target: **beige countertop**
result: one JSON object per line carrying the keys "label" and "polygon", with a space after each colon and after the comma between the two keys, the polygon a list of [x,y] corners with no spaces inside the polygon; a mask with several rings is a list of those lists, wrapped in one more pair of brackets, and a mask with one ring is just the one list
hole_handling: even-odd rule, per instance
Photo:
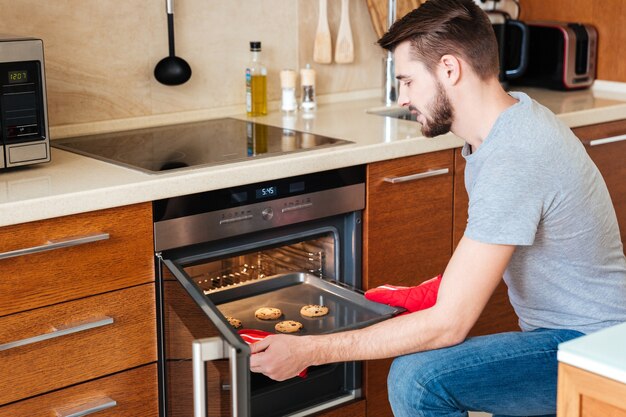
{"label": "beige countertop", "polygon": [[[0,172],[0,226],[15,224],[187,194],[366,163],[460,147],[464,142],[450,133],[433,139],[421,136],[418,123],[366,113],[368,109],[381,108],[379,98],[364,98],[338,102],[321,103],[312,118],[304,118],[302,113],[296,113],[294,129],[352,141],[350,144],[246,161],[155,175],[148,174],[53,148],[51,163]],[[591,90],[571,92],[558,92],[535,89],[523,89],[531,96],[554,111],[567,124],[572,127],[626,118],[626,84],[598,81]],[[271,125],[283,126],[283,115],[278,111],[255,120]],[[236,114],[228,114],[233,117],[246,118]]]}

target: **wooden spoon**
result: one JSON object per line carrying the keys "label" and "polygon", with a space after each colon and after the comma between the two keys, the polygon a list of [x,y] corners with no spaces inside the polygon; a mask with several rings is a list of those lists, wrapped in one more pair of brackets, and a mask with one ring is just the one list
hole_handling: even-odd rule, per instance
{"label": "wooden spoon", "polygon": [[[372,23],[376,33],[379,38],[385,33],[388,28],[387,25],[387,11],[389,0],[367,0],[368,9]],[[397,0],[396,4],[397,8],[396,15],[397,19],[402,17],[425,2],[427,0]]]}
{"label": "wooden spoon", "polygon": [[334,59],[336,63],[352,63],[354,60],[354,47],[349,16],[349,0],[342,0],[340,24],[336,43]]}
{"label": "wooden spoon", "polygon": [[332,62],[332,52],[331,37],[327,17],[327,0],[319,0],[319,13],[318,24],[314,44],[313,58],[314,62],[319,63],[328,64]]}

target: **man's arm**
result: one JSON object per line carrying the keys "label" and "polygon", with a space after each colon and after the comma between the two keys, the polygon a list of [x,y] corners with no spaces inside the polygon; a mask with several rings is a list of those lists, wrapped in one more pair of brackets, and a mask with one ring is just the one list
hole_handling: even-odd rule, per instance
{"label": "man's arm", "polygon": [[263,373],[276,380],[283,380],[294,376],[310,365],[356,360],[378,359],[449,346],[462,342],[478,318],[499,282],[514,250],[515,246],[486,244],[463,237],[445,270],[435,306],[428,309],[390,319],[362,329],[326,335],[297,337],[284,335],[270,336],[252,346],[251,371]]}

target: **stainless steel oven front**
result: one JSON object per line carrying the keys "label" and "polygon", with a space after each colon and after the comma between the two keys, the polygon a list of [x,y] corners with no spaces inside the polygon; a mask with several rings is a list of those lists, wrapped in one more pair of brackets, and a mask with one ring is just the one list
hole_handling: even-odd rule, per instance
{"label": "stainless steel oven front", "polygon": [[361,212],[365,204],[364,166],[334,170],[157,201],[154,205],[155,249],[158,261],[161,404],[163,416],[304,416],[361,397],[361,364],[357,362],[332,364],[310,368],[306,376],[279,382],[249,371],[250,348],[226,317],[235,317],[243,328],[272,331],[275,322],[260,320],[254,316],[254,308],[274,305],[282,310],[284,319],[294,319],[302,304],[325,304],[331,312],[322,321],[297,317],[304,325],[299,334],[315,334],[363,326],[397,313],[367,302],[358,291],[361,286]]}

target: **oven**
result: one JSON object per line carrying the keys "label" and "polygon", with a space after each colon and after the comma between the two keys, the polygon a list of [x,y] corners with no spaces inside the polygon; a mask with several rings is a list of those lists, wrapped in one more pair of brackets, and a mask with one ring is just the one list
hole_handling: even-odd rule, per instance
{"label": "oven", "polygon": [[[273,332],[276,321],[290,319],[302,322],[303,328],[296,334],[317,334],[362,327],[397,314],[398,309],[364,300],[361,288],[361,212],[365,204],[364,166],[357,166],[156,201],[154,205],[155,248],[158,262],[161,410],[165,416],[305,416],[361,397],[361,364],[357,362],[340,363],[311,367],[305,376],[279,382],[249,371],[250,348],[226,318],[231,317],[241,321],[243,328]],[[319,303],[330,308],[327,316],[316,318],[302,317],[299,313],[300,306]],[[279,320],[260,320],[254,316],[255,309],[268,306],[280,308],[283,314]]]}

